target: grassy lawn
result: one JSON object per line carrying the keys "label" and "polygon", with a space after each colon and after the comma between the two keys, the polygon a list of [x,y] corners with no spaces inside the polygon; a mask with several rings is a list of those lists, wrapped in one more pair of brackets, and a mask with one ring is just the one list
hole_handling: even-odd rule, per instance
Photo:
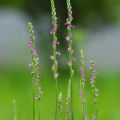
{"label": "grassy lawn", "polygon": [[[9,69],[7,70],[1,70],[0,73],[0,120],[12,120],[13,116],[13,112],[12,101],[14,99],[16,99],[17,105],[17,110],[19,118],[19,120],[32,120],[32,89],[31,80],[28,69],[21,69],[13,70]],[[120,113],[119,115],[120,108],[120,104],[119,99],[120,101],[120,95],[119,93],[120,89],[119,84],[120,86],[119,73],[115,73],[109,72],[110,73],[105,73],[103,74],[99,73],[97,78],[98,80],[98,85],[100,90],[99,103],[99,108],[100,106],[99,113],[99,119],[102,120],[119,120],[120,118]],[[54,118],[55,97],[55,89],[54,82],[51,76],[50,78],[47,74],[45,78],[44,75],[41,79],[42,81],[42,85],[44,94],[43,94],[41,102],[41,120],[53,120]],[[74,81],[74,110],[75,120],[80,120],[81,114],[80,104],[79,97],[79,77],[76,77]],[[65,93],[63,93],[64,100],[65,100],[67,88],[67,77],[63,77],[63,78],[59,80],[59,90]],[[91,113],[93,110],[92,103],[92,99],[87,99],[88,105],[87,103],[88,108],[87,111],[91,118],[92,118],[92,114]],[[65,119],[65,109],[64,109],[60,119],[63,120]],[[91,93],[89,88],[88,89],[87,87],[88,95]]]}

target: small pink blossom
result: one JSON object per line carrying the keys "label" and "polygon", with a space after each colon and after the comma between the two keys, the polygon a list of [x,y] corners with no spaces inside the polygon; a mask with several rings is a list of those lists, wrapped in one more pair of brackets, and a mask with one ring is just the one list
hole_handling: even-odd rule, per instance
{"label": "small pink blossom", "polygon": [[58,41],[57,40],[56,45],[60,45],[60,42]]}
{"label": "small pink blossom", "polygon": [[55,64],[58,65],[60,63],[57,61],[55,61]]}
{"label": "small pink blossom", "polygon": [[76,62],[77,61],[77,57],[73,57],[73,61]]}
{"label": "small pink blossom", "polygon": [[32,40],[30,40],[28,44],[28,47],[32,49]]}
{"label": "small pink blossom", "polygon": [[86,77],[83,69],[81,65],[80,67],[80,72],[82,76],[82,80],[85,81]]}
{"label": "small pink blossom", "polygon": [[69,23],[67,26],[67,29],[71,29],[71,25]]}
{"label": "small pink blossom", "polygon": [[81,89],[80,91],[80,97],[84,96],[83,95],[83,93]]}
{"label": "small pink blossom", "polygon": [[56,55],[60,56],[62,54],[60,52],[56,52]]}
{"label": "small pink blossom", "polygon": [[51,35],[52,34],[56,33],[56,31],[57,30],[53,29],[51,30],[50,31]]}
{"label": "small pink blossom", "polygon": [[66,22],[64,23],[65,27],[68,23]]}
{"label": "small pink blossom", "polygon": [[91,81],[94,81],[96,77],[96,73],[97,74],[95,69],[91,78]]}
{"label": "small pink blossom", "polygon": [[71,25],[71,28],[74,29],[75,29],[75,25]]}
{"label": "small pink blossom", "polygon": [[69,50],[71,54],[75,51],[74,50],[73,48],[68,48],[68,52]]}
{"label": "small pink blossom", "polygon": [[69,60],[67,63],[70,67],[71,63]]}
{"label": "small pink blossom", "polygon": [[53,63],[52,68],[53,71],[55,69],[55,65]]}
{"label": "small pink blossom", "polygon": [[54,27],[59,27],[59,26],[56,21],[52,21],[52,25],[56,26]]}
{"label": "small pink blossom", "polygon": [[60,42],[58,41],[54,41],[53,44],[53,46],[60,45]]}

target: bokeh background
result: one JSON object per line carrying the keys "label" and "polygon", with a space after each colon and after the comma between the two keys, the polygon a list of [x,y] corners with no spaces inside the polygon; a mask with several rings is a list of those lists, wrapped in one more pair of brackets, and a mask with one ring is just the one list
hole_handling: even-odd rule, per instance
{"label": "bokeh background", "polygon": [[[29,36],[27,28],[27,24],[30,20],[33,23],[37,39],[36,44],[39,50],[40,58],[41,80],[41,84],[43,88],[44,93],[41,102],[41,116],[42,120],[52,120],[54,117],[55,95],[55,87],[52,75],[51,68],[51,62],[49,58],[52,53],[52,48],[51,44],[52,40],[51,36],[49,32],[51,27],[51,21],[50,0],[1,0],[0,3],[0,120],[7,120],[13,118],[13,109],[12,100],[15,99],[17,104],[17,110],[19,119],[24,120],[32,120],[32,84],[30,72],[28,66],[30,62],[30,51],[28,47]],[[97,75],[98,85],[100,90],[99,105],[100,110],[99,115],[99,120],[119,120],[120,118],[120,63],[120,0],[71,0],[73,7],[74,19],[73,23],[76,25],[76,29],[73,32],[73,38],[75,51],[75,55],[78,56],[78,61],[73,65],[76,70],[74,82],[74,108],[76,109],[75,113],[75,120],[80,119],[81,115],[80,105],[79,98],[79,50],[82,48],[85,52],[85,59],[88,64],[90,60],[94,60],[96,65],[98,76]],[[64,100],[66,96],[67,84],[69,76],[68,68],[67,64],[67,45],[65,39],[66,34],[66,30],[64,24],[66,17],[67,17],[66,4],[65,0],[55,0],[57,11],[58,21],[60,26],[59,28],[58,37],[61,43],[59,49],[62,53],[62,56],[60,58],[60,65],[59,70],[60,74],[59,81],[59,90],[63,92]],[[88,101],[88,113],[92,119],[92,107],[90,103],[93,101],[90,98]],[[61,117],[62,120],[65,119],[65,110]]]}

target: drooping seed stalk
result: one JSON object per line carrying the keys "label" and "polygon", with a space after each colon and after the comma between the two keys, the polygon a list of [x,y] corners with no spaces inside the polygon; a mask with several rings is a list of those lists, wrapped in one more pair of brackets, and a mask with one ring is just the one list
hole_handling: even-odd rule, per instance
{"label": "drooping seed stalk", "polygon": [[56,10],[54,2],[54,0],[49,0],[51,1],[51,5],[52,17],[52,30],[49,32],[52,34],[53,40],[53,56],[52,54],[51,58],[53,62],[52,69],[55,83],[56,89],[56,101],[55,116],[55,120],[57,120],[58,108],[57,109],[58,105],[57,99],[58,97],[58,84],[57,86],[58,78],[58,65],[57,56],[60,56],[60,52],[57,52],[57,45],[59,45],[59,41],[58,43],[56,32],[57,34],[57,27],[58,27],[57,23]]}
{"label": "drooping seed stalk", "polygon": [[31,51],[31,64],[29,64],[29,66],[31,70],[33,85],[32,83],[33,89],[33,120],[39,120],[40,118],[39,119],[40,113],[40,101],[42,93],[42,90],[40,86],[40,74],[39,63],[39,59],[36,47],[35,46],[35,37],[32,23],[30,21],[28,24],[28,28],[30,36],[29,47]]}
{"label": "drooping seed stalk", "polygon": [[90,80],[90,84],[93,92],[94,102],[93,100],[95,108],[95,112],[94,115],[93,120],[97,120],[98,116],[98,104],[97,106],[98,102],[99,91],[96,85],[96,74],[97,74],[94,63],[95,62],[91,61],[91,66],[92,76]]}
{"label": "drooping seed stalk", "polygon": [[86,103],[85,90],[86,79],[85,70],[84,71],[85,67],[84,56],[83,50],[80,50],[80,59],[81,57],[80,62],[80,76],[81,74],[80,83],[80,94],[82,106],[83,119],[82,117],[83,120],[89,119],[88,118],[86,111]]}
{"label": "drooping seed stalk", "polygon": [[[70,0],[66,0],[67,3],[68,17],[66,20],[65,26],[66,24],[67,28],[67,32],[68,31],[66,39],[68,42],[68,53],[69,59],[68,63],[70,72],[70,77],[68,85],[69,83],[68,88],[68,90],[70,102],[71,103],[68,103],[72,105],[68,106],[67,107],[67,113],[66,117],[67,116],[66,118],[69,118],[66,120],[73,120],[74,116],[73,118],[73,79],[74,75],[73,64],[73,55],[72,40],[72,30],[74,27],[72,24],[73,17],[72,14],[72,8]],[[72,112],[70,113],[68,113],[68,112]]]}
{"label": "drooping seed stalk", "polygon": [[13,120],[18,120],[17,111],[16,102],[17,101],[13,100]]}

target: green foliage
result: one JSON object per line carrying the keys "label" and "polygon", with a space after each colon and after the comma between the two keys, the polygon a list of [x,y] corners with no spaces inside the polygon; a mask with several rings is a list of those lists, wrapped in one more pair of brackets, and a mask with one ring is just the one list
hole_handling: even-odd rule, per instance
{"label": "green foliage", "polygon": [[[0,73],[0,95],[2,95],[1,99],[0,100],[0,120],[9,120],[7,119],[13,120],[13,107],[12,102],[13,98],[15,98],[17,102],[17,113],[20,119],[23,120],[32,120],[32,88],[30,80],[31,80],[31,77],[27,68],[23,68],[19,65],[17,69],[11,68],[2,69]],[[97,85],[100,89],[99,104],[100,108],[99,115],[99,120],[119,120],[120,116],[119,112],[120,110],[120,102],[119,104],[120,95],[118,91],[120,91],[119,83],[120,85],[119,76],[120,72],[113,71],[109,72],[108,71],[104,72],[105,73],[99,71],[99,73],[97,76]],[[41,110],[42,108],[41,115],[41,120],[50,120],[54,119],[53,108],[54,110],[55,104],[55,99],[53,83],[52,75],[45,73],[47,74],[42,74],[41,82],[44,92],[44,93],[41,100]],[[79,86],[79,76],[74,77],[74,105],[75,115],[74,113],[75,120],[79,120],[81,116],[80,112],[81,112],[80,106],[81,106],[79,102],[75,102],[80,100],[79,99],[79,90],[78,92]],[[59,79],[58,89],[63,92],[63,102],[66,99],[67,79],[68,76],[61,76],[63,77]],[[87,110],[90,115],[91,113],[91,106],[93,105],[90,100],[87,100],[88,104],[87,103],[88,108]],[[63,111],[61,114],[60,120],[64,120],[65,118],[64,109],[63,107]],[[86,89],[88,92],[92,90],[89,86],[89,88],[87,87]]]}

